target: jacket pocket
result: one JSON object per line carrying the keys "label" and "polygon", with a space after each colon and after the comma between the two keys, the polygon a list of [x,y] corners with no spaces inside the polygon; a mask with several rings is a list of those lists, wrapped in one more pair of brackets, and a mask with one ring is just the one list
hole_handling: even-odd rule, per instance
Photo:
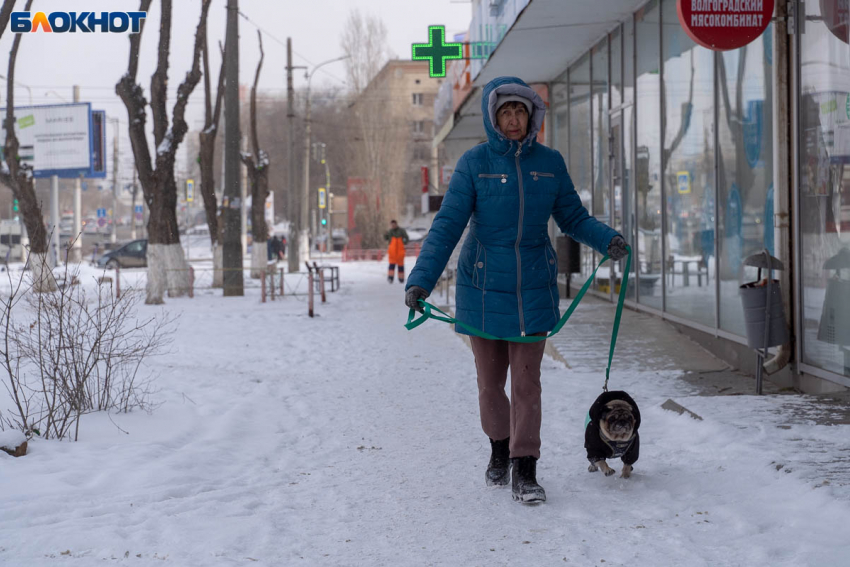
{"label": "jacket pocket", "polygon": [[491,174],[479,173],[477,178],[490,179],[501,179],[501,183],[507,183],[508,178],[508,174]]}
{"label": "jacket pocket", "polygon": [[532,171],[531,170],[530,175],[531,175],[533,180],[538,181],[540,177],[541,178],[554,178],[556,174],[552,173]]}
{"label": "jacket pocket", "polygon": [[485,287],[486,277],[486,251],[481,243],[476,240],[476,251],[472,271],[473,275],[472,280],[473,286],[483,291]]}

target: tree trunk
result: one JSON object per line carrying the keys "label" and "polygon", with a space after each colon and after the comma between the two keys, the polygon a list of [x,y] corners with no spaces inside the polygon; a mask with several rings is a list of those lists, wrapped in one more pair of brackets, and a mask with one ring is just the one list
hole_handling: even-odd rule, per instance
{"label": "tree trunk", "polygon": [[54,291],[57,289],[56,282],[49,261],[47,253],[37,253],[30,250],[27,262],[30,268],[32,276],[32,290],[39,293]]}
{"label": "tree trunk", "polygon": [[200,163],[201,183],[200,187],[212,246],[216,246],[220,241],[218,202],[216,198],[214,186],[214,167],[213,160],[216,135],[215,130],[211,132],[205,131],[200,134]]}
{"label": "tree trunk", "polygon": [[258,242],[254,241],[252,245],[251,278],[254,279],[259,279],[265,276],[269,270],[268,253],[268,242]]}
{"label": "tree trunk", "polygon": [[223,288],[223,249],[220,243],[218,242],[212,245],[213,257],[213,267],[214,271],[213,276],[213,281],[212,288]]}
{"label": "tree trunk", "polygon": [[[130,138],[140,183],[149,209],[148,232],[148,265],[147,304],[161,304],[164,292],[167,288],[171,297],[188,293],[188,273],[183,250],[180,244],[176,212],[177,192],[174,171],[175,154],[188,129],[185,119],[185,111],[189,97],[202,76],[200,60],[206,40],[206,20],[211,0],[202,0],[200,21],[196,29],[192,67],[178,87],[171,124],[169,128],[166,106],[168,60],[170,51],[172,0],[162,0],[157,69],[151,79],[151,108],[153,119],[154,144],[156,149],[155,159],[151,156],[148,145],[146,123],[146,101],[142,90],[136,81],[142,32],[130,36],[130,50],[128,71],[118,82],[115,89],[128,111]],[[146,11],[152,0],[140,0],[140,11]]]}
{"label": "tree trunk", "polygon": [[[0,180],[12,189],[14,198],[18,199],[20,209],[30,241],[30,255],[28,260],[33,271],[33,289],[37,292],[55,291],[56,284],[48,263],[49,256],[49,243],[40,205],[35,193],[34,181],[30,169],[21,165],[19,161],[19,141],[15,133],[14,100],[14,79],[16,59],[23,34],[16,34],[9,58],[7,76],[7,97],[5,122],[6,136],[4,147],[4,155],[8,171],[0,172]],[[13,2],[6,1],[0,11],[0,19],[3,23],[0,33],[4,30]],[[26,12],[30,10],[33,0],[29,0],[25,7]]]}

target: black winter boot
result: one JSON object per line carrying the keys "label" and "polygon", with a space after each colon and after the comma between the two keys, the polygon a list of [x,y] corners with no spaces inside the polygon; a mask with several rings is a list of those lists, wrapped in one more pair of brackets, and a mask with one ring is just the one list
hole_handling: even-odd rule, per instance
{"label": "black winter boot", "polygon": [[503,486],[509,484],[509,438],[497,442],[490,438],[491,450],[491,457],[486,471],[485,478],[487,486]]}
{"label": "black winter boot", "polygon": [[546,498],[545,491],[536,481],[536,458],[529,456],[511,459],[512,473],[512,494],[513,500],[523,503],[538,503],[545,502]]}

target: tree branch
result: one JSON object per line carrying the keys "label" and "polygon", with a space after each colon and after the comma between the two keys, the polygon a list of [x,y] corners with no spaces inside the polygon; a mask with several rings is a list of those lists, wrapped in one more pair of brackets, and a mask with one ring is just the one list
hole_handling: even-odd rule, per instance
{"label": "tree branch", "polygon": [[251,104],[250,113],[252,136],[252,144],[255,162],[255,167],[262,167],[260,160],[260,151],[257,132],[256,94],[259,79],[264,57],[264,53],[262,43],[262,33],[257,29],[260,53],[260,58],[257,67],[253,86],[251,94]]}
{"label": "tree branch", "polygon": [[221,112],[225,89],[225,74],[226,50],[220,41],[219,46],[221,54],[221,65],[217,90],[215,107],[213,115],[213,126],[217,129]]}
{"label": "tree branch", "polygon": [[[202,9],[199,23],[196,30],[192,67],[179,87],[177,93],[177,98],[173,111],[170,150],[173,156],[189,128],[185,120],[185,109],[191,94],[201,78],[200,62],[202,49],[206,42],[206,24],[208,11],[212,0],[202,0]],[[163,5],[167,1],[171,0],[163,0]],[[157,141],[157,146],[161,142]]]}
{"label": "tree branch", "polygon": [[11,12],[13,11],[16,0],[4,0],[3,6],[0,9],[0,38],[7,27],[7,26],[11,16]]}
{"label": "tree branch", "polygon": [[[147,103],[141,87],[136,81],[141,40],[144,29],[144,20],[142,20],[139,34],[130,34],[130,53],[127,72],[116,85],[116,92],[122,100],[128,112],[129,128],[129,134],[135,160],[135,164],[146,202],[150,205],[150,192],[153,185],[153,166],[146,136],[146,111]],[[139,11],[148,11],[152,0],[141,0]]]}
{"label": "tree branch", "polygon": [[158,63],[155,72],[151,78],[151,107],[154,122],[153,126],[155,147],[159,148],[168,130],[168,120],[166,107],[171,26],[172,6],[172,0],[162,0],[161,9],[160,32],[158,50]]}

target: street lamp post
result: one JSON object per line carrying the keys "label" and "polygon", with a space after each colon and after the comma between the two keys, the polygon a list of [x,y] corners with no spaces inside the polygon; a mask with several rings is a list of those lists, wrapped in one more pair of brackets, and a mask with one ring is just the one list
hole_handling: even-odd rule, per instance
{"label": "street lamp post", "polygon": [[310,72],[306,74],[307,82],[305,120],[304,171],[304,179],[301,208],[300,222],[301,236],[299,239],[299,245],[301,249],[301,256],[305,261],[309,255],[309,240],[308,236],[310,192],[309,184],[310,176],[311,121],[310,87],[313,74],[320,68],[325,65],[350,58],[350,56],[343,56],[323,62],[313,68]]}
{"label": "street lamp post", "polygon": [[113,181],[111,219],[111,226],[110,243],[115,244],[117,240],[117,221],[116,217],[117,207],[118,176],[119,162],[119,126],[120,122],[118,118],[110,118],[109,121],[115,124],[113,154]]}

